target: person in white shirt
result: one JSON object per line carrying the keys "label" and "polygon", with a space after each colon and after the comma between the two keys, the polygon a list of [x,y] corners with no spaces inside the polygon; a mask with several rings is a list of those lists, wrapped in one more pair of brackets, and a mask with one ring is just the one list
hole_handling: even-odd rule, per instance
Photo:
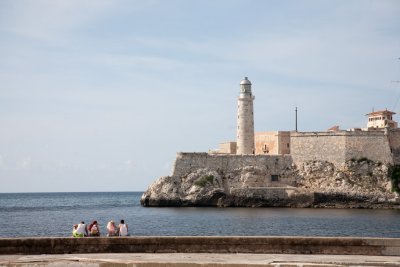
{"label": "person in white shirt", "polygon": [[88,236],[88,233],[87,228],[84,222],[85,221],[81,221],[80,225],[79,223],[76,229],[75,234],[78,237],[83,237]]}
{"label": "person in white shirt", "polygon": [[130,235],[128,233],[128,226],[129,225],[125,224],[124,220],[121,220],[119,225],[118,227],[119,231],[117,232],[119,232],[119,236],[126,236]]}

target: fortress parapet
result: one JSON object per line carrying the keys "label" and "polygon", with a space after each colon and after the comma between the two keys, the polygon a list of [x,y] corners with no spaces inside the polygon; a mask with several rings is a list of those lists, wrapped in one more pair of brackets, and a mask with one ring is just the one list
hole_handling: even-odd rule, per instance
{"label": "fortress parapet", "polygon": [[348,131],[326,132],[301,132],[297,133],[293,132],[291,135],[291,152],[294,162],[302,162],[312,160],[322,160],[334,163],[339,166],[346,161],[364,158],[378,162],[393,164],[398,164],[400,157],[400,131],[397,129],[389,130],[363,131]]}
{"label": "fortress parapet", "polygon": [[[181,152],[177,154],[171,175],[177,177],[184,177],[195,170],[202,169],[208,169],[217,171],[226,174],[250,166],[268,174],[270,181],[274,179],[270,177],[283,175],[284,172],[292,167],[293,162],[291,155],[239,155],[219,154],[197,153],[187,153]],[[256,185],[258,186],[271,185],[264,182]],[[285,177],[280,177],[281,181]]]}

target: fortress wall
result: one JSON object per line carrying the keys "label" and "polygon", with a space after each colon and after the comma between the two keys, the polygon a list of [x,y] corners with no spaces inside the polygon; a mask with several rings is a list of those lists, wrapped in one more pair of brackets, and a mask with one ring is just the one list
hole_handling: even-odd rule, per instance
{"label": "fortress wall", "polygon": [[319,160],[331,162],[337,166],[341,166],[347,160],[365,158],[378,162],[387,163],[393,163],[391,148],[395,156],[395,162],[400,163],[400,131],[391,131],[388,136],[382,131],[358,131],[354,132],[344,131],[339,132],[315,132],[291,133],[291,155],[243,155],[221,154],[195,153],[178,153],[175,162],[171,175],[174,176],[184,177],[194,170],[205,168],[226,173],[234,171],[236,169],[251,166],[256,167],[269,173],[285,176],[285,171],[291,169],[293,162],[297,164],[307,161],[314,160]]}
{"label": "fortress wall", "polygon": [[364,157],[377,162],[388,163],[393,163],[390,149],[388,136],[382,131],[370,132],[359,132],[353,133],[346,135],[346,152],[345,159],[347,160],[363,158]]}
{"label": "fortress wall", "polygon": [[[302,162],[312,160],[322,160],[334,163],[338,167],[347,160],[355,159],[359,159],[364,157],[377,162],[391,163],[393,162],[389,144],[389,140],[383,131],[357,131],[353,132],[345,131],[340,132],[316,132],[292,133],[291,140],[291,153],[294,162]],[[398,144],[400,157],[400,131],[392,141]]]}
{"label": "fortress wall", "polygon": [[177,154],[174,166],[171,175],[182,177],[197,169],[206,168],[227,173],[239,168],[250,166],[259,168],[263,170],[268,170],[269,173],[279,175],[292,166],[292,158],[288,155],[230,155],[218,154],[196,153],[184,153],[182,152]]}
{"label": "fortress wall", "polygon": [[342,132],[309,132],[305,133],[291,133],[291,154],[295,163],[299,162],[303,162],[313,160],[321,160],[326,161],[339,165],[345,161],[346,139],[346,135]]}
{"label": "fortress wall", "polygon": [[290,139],[291,133],[288,131],[281,131],[279,135],[278,136],[279,149],[278,154],[290,154]]}

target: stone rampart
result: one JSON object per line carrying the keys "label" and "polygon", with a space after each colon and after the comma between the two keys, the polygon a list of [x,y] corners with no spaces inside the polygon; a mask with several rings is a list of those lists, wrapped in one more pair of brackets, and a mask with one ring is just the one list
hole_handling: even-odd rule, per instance
{"label": "stone rampart", "polygon": [[250,166],[258,168],[262,170],[268,170],[268,172],[279,175],[292,166],[292,158],[288,155],[230,155],[218,154],[196,153],[184,153],[182,152],[177,154],[171,176],[183,177],[196,170],[205,168],[226,173],[234,171],[236,169]]}
{"label": "stone rampart", "polygon": [[291,138],[291,153],[294,162],[298,163],[313,160],[320,160],[330,162],[338,166],[342,165],[345,161],[353,159],[367,158],[373,161],[392,164],[393,160],[388,135],[383,131],[341,131],[337,132],[314,132],[292,133]]}
{"label": "stone rampart", "polygon": [[376,162],[388,163],[392,164],[393,163],[388,136],[382,131],[370,131],[368,132],[348,132],[345,136],[346,143],[345,148],[345,160],[358,159],[363,157],[367,158]]}
{"label": "stone rampart", "polygon": [[400,256],[400,238],[373,238],[343,237],[230,237],[196,237],[173,236],[169,237],[125,237],[121,238],[115,237],[109,238],[105,237],[93,238],[63,238],[59,237],[49,238],[0,238],[0,255],[25,254],[54,254],[87,253],[249,253],[280,254],[284,253],[289,254],[324,254],[357,255],[396,256]]}
{"label": "stone rampart", "polygon": [[322,160],[326,161],[339,165],[345,161],[346,147],[346,139],[344,133],[331,132],[309,132],[305,133],[291,133],[291,155],[295,162],[302,162],[312,160]]}
{"label": "stone rampart", "polygon": [[201,168],[206,168],[227,173],[235,169],[250,166],[256,167],[262,169],[268,169],[272,173],[280,174],[285,169],[291,168],[293,163],[297,165],[303,162],[313,160],[326,161],[334,164],[339,167],[348,160],[366,158],[378,162],[393,164],[400,164],[400,130],[391,130],[387,133],[384,131],[349,131],[327,132],[311,132],[291,133],[290,147],[291,155],[239,155],[219,154],[197,153],[178,153],[173,167],[172,176],[177,176],[182,177],[195,170]]}

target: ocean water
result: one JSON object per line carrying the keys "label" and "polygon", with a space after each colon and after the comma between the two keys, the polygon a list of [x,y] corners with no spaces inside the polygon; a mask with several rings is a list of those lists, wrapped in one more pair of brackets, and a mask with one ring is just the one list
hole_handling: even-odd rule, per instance
{"label": "ocean water", "polygon": [[149,236],[153,235],[168,236],[174,235],[207,236],[223,235],[228,236],[336,236],[385,237],[400,237],[400,210],[329,209],[301,209],[279,208],[141,208],[139,201],[142,192],[93,192],[91,193],[6,193],[0,194],[0,237],[67,236],[71,235],[73,224],[83,220],[88,224],[93,220],[97,220],[100,225],[101,232],[104,233],[107,222],[112,219],[117,222],[121,219],[125,219],[129,226],[130,234],[136,236]]}

